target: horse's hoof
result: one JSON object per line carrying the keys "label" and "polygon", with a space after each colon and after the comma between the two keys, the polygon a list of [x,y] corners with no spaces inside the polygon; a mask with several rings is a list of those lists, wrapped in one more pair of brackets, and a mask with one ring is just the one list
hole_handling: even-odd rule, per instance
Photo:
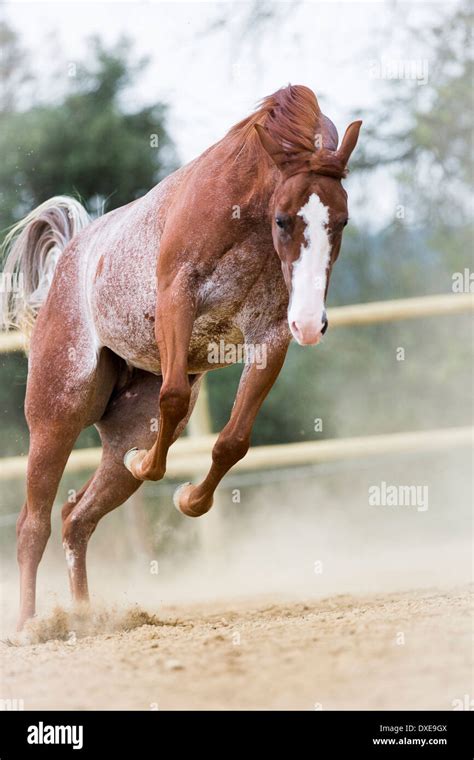
{"label": "horse's hoof", "polygon": [[180,502],[181,502],[181,498],[184,494],[184,491],[192,486],[191,482],[186,482],[180,485],[175,491],[173,495],[173,503],[176,509],[182,514],[189,516],[187,513],[182,510]]}
{"label": "horse's hoof", "polygon": [[199,517],[207,513],[212,506],[213,502],[212,497],[208,503],[198,502],[193,505],[191,504],[192,492],[195,487],[191,483],[187,482],[178,487],[174,493],[173,498],[173,502],[177,510],[184,515],[190,517]]}
{"label": "horse's hoof", "polygon": [[136,447],[131,449],[126,452],[123,458],[123,462],[126,468],[131,472],[132,472],[131,467],[131,462],[134,458],[135,456],[138,452],[138,447],[137,449]]}
{"label": "horse's hoof", "polygon": [[127,451],[124,456],[123,461],[125,466],[131,473],[135,478],[140,480],[142,479],[137,472],[137,468],[141,463],[143,459],[146,454],[146,450],[140,450],[136,447]]}

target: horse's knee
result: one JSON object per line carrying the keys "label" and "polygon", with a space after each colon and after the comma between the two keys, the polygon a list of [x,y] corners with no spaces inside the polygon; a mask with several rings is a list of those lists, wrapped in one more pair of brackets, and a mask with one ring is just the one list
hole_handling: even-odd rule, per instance
{"label": "horse's knee", "polygon": [[231,466],[245,456],[249,448],[250,442],[248,435],[235,434],[234,435],[225,437],[221,436],[216,442],[213,448],[212,457],[215,464],[225,466]]}
{"label": "horse's knee", "polygon": [[166,417],[177,422],[181,421],[187,414],[190,402],[191,394],[191,389],[189,385],[181,388],[174,387],[168,388],[163,388],[160,394],[160,410],[162,417]]}

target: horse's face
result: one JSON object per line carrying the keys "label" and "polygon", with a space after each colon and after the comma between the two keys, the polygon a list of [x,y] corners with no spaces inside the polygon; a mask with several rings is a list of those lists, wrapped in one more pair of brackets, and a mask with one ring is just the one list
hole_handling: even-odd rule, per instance
{"label": "horse's face", "polygon": [[289,327],[294,338],[302,345],[317,344],[326,331],[328,324],[325,307],[325,303],[332,267],[339,254],[343,230],[348,220],[347,195],[339,179],[306,173],[297,174],[281,181],[275,191],[272,204],[272,232],[274,245],[280,259],[284,277],[290,296],[288,314]]}
{"label": "horse's face", "polygon": [[361,121],[356,121],[348,126],[338,150],[323,148],[292,153],[270,135],[262,125],[255,125],[262,145],[280,171],[279,177],[271,200],[272,234],[275,248],[281,261],[282,269],[289,293],[288,321],[292,335],[302,345],[317,344],[328,327],[325,306],[325,301],[332,267],[339,254],[343,230],[348,220],[347,195],[340,181],[345,174],[348,161],[357,143]]}

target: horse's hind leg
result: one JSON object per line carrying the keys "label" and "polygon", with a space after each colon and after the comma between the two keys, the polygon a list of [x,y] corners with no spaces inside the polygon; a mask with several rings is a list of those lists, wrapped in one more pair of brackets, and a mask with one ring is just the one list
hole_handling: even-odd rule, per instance
{"label": "horse's hind leg", "polygon": [[35,607],[37,569],[50,534],[50,513],[62,473],[77,436],[80,431],[80,427],[71,426],[67,433],[63,428],[55,427],[46,420],[44,426],[35,426],[31,432],[30,451],[28,459],[27,482],[27,498],[17,524],[17,553],[20,570],[20,615],[18,625],[19,630],[28,618],[34,615]]}
{"label": "horse's hind leg", "polygon": [[[142,485],[123,465],[124,454],[134,444],[148,449],[156,437],[155,427],[156,399],[161,387],[161,378],[144,372],[136,372],[135,377],[111,399],[102,419],[96,424],[103,442],[103,451],[101,463],[83,493],[72,506],[66,502],[63,508],[63,545],[66,553],[72,597],[75,602],[88,601],[88,588],[86,564],[86,555],[88,542],[100,519],[126,501]],[[192,383],[190,410],[176,432],[176,437],[181,433],[190,415],[198,394],[200,377],[195,377]]]}
{"label": "horse's hind leg", "polygon": [[35,614],[36,584],[37,570],[51,531],[50,519],[51,511],[59,483],[70,453],[82,426],[79,422],[68,425],[61,423],[54,423],[49,419],[42,425],[35,424],[31,426],[30,449],[28,459],[26,500],[17,523],[17,555],[20,571],[20,610],[18,629],[22,628],[26,620]]}
{"label": "horse's hind leg", "polygon": [[136,491],[140,484],[123,466],[123,462],[117,462],[113,452],[105,442],[104,444],[102,460],[85,493],[72,508],[68,503],[63,509],[63,545],[67,563],[71,593],[75,602],[87,601],[89,597],[86,567],[86,554],[88,541],[100,519],[106,514],[122,504]]}
{"label": "horse's hind leg", "polygon": [[[75,349],[74,358],[78,367],[75,372],[67,371],[65,365],[68,344],[51,337],[46,329],[36,344],[31,356],[25,407],[26,415],[30,431],[30,447],[28,455],[26,501],[17,523],[17,553],[20,572],[20,612],[18,629],[35,613],[36,582],[37,570],[51,531],[50,520],[51,510],[62,474],[75,441],[81,430],[93,420],[99,418],[102,414],[115,382],[115,369],[112,357],[104,351],[91,370],[81,372],[81,359],[79,349]],[[72,345],[77,346],[76,336],[63,334],[62,338],[71,340]]]}

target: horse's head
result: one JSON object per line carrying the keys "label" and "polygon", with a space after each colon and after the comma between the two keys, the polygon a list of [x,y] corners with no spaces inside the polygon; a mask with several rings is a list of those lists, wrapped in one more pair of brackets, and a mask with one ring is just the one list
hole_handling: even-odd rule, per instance
{"label": "horse's head", "polygon": [[328,325],[325,303],[332,267],[339,254],[343,230],[348,220],[347,194],[341,183],[351,154],[356,145],[362,121],[356,121],[349,126],[338,149],[334,150],[322,147],[309,151],[290,153],[270,135],[263,126],[255,125],[263,146],[279,169],[279,176],[271,202],[272,233],[275,248],[281,261],[282,270],[289,293],[288,319],[291,333],[300,345],[318,344]]}

